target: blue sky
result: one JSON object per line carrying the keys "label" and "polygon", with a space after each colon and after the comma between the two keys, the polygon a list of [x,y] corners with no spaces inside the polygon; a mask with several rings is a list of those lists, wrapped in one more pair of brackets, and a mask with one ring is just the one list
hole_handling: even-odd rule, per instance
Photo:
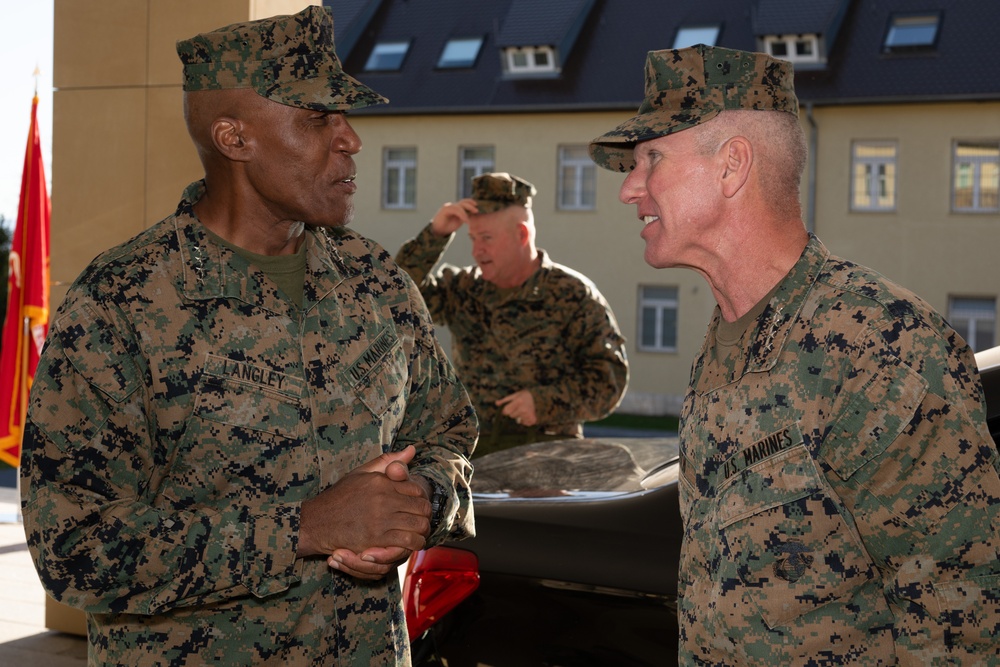
{"label": "blue sky", "polygon": [[41,70],[37,82],[39,101],[38,117],[46,175],[49,180],[49,195],[53,195],[51,184],[53,21],[53,0],[0,0],[5,24],[8,28],[0,42],[0,60],[3,64],[3,102],[0,106],[0,213],[6,218],[10,229],[16,219],[21,177],[30,123],[31,105],[36,86],[35,69]]}

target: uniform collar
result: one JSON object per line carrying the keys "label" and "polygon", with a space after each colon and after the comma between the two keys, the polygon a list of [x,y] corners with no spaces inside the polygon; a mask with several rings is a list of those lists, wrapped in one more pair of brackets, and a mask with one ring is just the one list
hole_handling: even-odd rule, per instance
{"label": "uniform collar", "polygon": [[[724,363],[708,358],[708,344],[695,364],[701,368],[701,389],[707,391],[732,382],[748,373],[769,371],[775,366],[792,330],[797,326],[803,306],[819,274],[831,254],[818,238],[810,234],[807,244],[796,263],[781,281],[745,339],[738,355],[734,355]],[[713,339],[722,315],[717,306],[709,329]]]}
{"label": "uniform collar", "polygon": [[[185,297],[194,300],[229,298],[241,300],[274,312],[288,311],[290,302],[279,294],[277,286],[265,274],[229,249],[213,241],[194,213],[193,207],[205,192],[205,181],[201,180],[189,185],[185,191],[173,220],[176,236],[183,259],[182,291]],[[305,235],[306,253],[306,270],[303,309],[307,310],[336,288],[346,278],[363,272],[363,267],[356,262],[344,261],[335,237],[351,236],[346,230],[332,230],[308,228]]]}
{"label": "uniform collar", "polygon": [[810,234],[809,239],[799,259],[778,286],[768,304],[758,319],[749,350],[748,372],[771,370],[774,366],[801,311],[807,297],[830,253],[817,237]]}

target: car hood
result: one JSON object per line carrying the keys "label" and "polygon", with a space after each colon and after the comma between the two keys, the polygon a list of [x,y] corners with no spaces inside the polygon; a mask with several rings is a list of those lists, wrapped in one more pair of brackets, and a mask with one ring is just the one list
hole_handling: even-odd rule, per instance
{"label": "car hood", "polygon": [[[471,484],[474,498],[532,498],[598,496],[638,492],[676,480],[676,461],[678,457],[678,441],[676,437],[654,437],[632,438],[600,437],[534,443],[492,453],[472,460],[475,468]],[[673,469],[673,475],[663,473]]]}

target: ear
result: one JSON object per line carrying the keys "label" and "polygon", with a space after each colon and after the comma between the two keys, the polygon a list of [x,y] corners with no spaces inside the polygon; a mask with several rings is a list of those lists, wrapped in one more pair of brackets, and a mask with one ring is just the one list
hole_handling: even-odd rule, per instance
{"label": "ear", "polygon": [[211,124],[211,135],[214,147],[224,156],[235,161],[244,162],[249,160],[250,148],[244,136],[245,126],[242,121],[229,117],[220,117]]}
{"label": "ear", "polygon": [[752,143],[746,138],[742,136],[736,136],[729,139],[723,146],[720,151],[725,161],[722,183],[724,196],[730,198],[736,195],[748,180],[754,157]]}
{"label": "ear", "polygon": [[519,243],[521,246],[527,245],[530,235],[529,228],[527,222],[522,221],[517,224],[517,231]]}

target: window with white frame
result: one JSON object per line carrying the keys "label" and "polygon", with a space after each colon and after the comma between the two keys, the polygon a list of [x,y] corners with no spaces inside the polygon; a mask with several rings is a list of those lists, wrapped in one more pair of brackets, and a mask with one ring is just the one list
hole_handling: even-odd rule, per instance
{"label": "window with white frame", "polygon": [[376,44],[365,65],[365,71],[397,71],[401,69],[403,62],[408,51],[409,45],[409,41],[388,41],[386,42],[380,42]]}
{"label": "window with white frame", "polygon": [[555,53],[551,46],[534,46],[530,47],[508,47],[505,51],[506,70],[511,74],[526,74],[547,73],[557,71]]}
{"label": "window with white frame", "polygon": [[639,301],[639,351],[676,352],[678,333],[678,288],[674,286],[640,286]]}
{"label": "window with white frame", "polygon": [[437,63],[437,68],[465,68],[472,67],[476,61],[483,42],[483,37],[474,37],[470,38],[456,38],[448,40]]}
{"label": "window with white frame", "polygon": [[985,350],[995,345],[996,335],[996,298],[990,298],[950,297],[948,319],[953,328],[967,341],[974,352]]}
{"label": "window with white frame", "polygon": [[494,171],[494,146],[465,146],[459,148],[459,171],[458,175],[459,181],[458,188],[459,198],[469,198],[472,193],[472,179],[482,174]]}
{"label": "window with white frame", "polygon": [[587,146],[560,146],[559,151],[558,200],[558,207],[563,210],[592,210],[596,208],[596,167],[594,162],[590,159]]}
{"label": "window with white frame", "polygon": [[1000,141],[958,141],[954,143],[952,210],[959,212],[980,212],[995,213],[1000,210]]}
{"label": "window with white frame", "polygon": [[768,35],[763,38],[765,51],[774,57],[795,63],[820,63],[820,54],[818,36],[814,34],[788,34],[786,35]]}
{"label": "window with white frame", "polygon": [[384,152],[383,169],[383,207],[389,209],[408,209],[416,207],[416,148],[386,148]]}
{"label": "window with white frame", "polygon": [[685,48],[699,44],[704,44],[708,46],[715,46],[720,30],[720,25],[707,25],[705,26],[683,26],[679,28],[676,34],[672,48],[677,49]]}
{"label": "window with white frame", "polygon": [[852,178],[851,209],[855,211],[893,211],[896,207],[897,144],[892,141],[855,141],[852,146]]}

